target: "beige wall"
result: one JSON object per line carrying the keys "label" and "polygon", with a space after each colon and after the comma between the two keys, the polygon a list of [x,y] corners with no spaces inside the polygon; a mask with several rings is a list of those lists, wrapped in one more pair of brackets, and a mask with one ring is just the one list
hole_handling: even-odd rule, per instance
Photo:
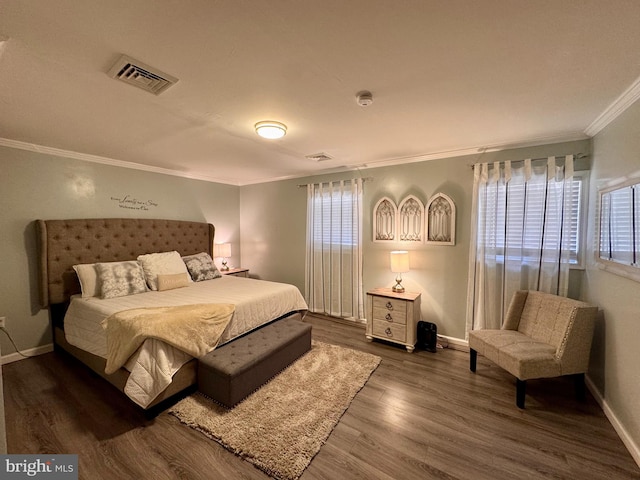
{"label": "beige wall", "polygon": [[[20,349],[29,349],[51,343],[51,337],[47,311],[41,310],[38,304],[35,233],[34,220],[40,219],[118,217],[166,218],[210,222],[217,226],[216,240],[233,242],[234,249],[233,262],[239,262],[240,231],[239,226],[239,187],[181,178],[137,170],[126,169],[8,148],[0,146],[0,192],[2,192],[0,222],[0,263],[2,270],[0,277],[0,316],[7,316],[7,328]],[[119,207],[121,203],[111,198],[121,198],[127,195],[145,202],[149,200],[158,206],[147,206],[148,210],[132,210]],[[3,355],[8,355],[15,350],[3,334],[0,339]]]}
{"label": "beige wall", "polygon": [[[400,247],[400,243],[382,244],[372,242],[372,208],[381,197],[388,196],[398,203],[408,194],[416,195],[425,203],[434,193],[442,192],[451,197],[457,207],[456,246],[415,245],[409,246],[411,271],[403,276],[403,283],[408,290],[422,292],[422,319],[436,323],[440,334],[458,338],[465,338],[466,297],[473,172],[470,167],[473,163],[506,160],[516,160],[574,153],[590,154],[590,141],[580,141],[553,145],[513,150],[361,170],[357,172],[310,177],[241,187],[240,211],[243,267],[250,268],[252,276],[296,284],[304,293],[306,196],[306,188],[297,188],[299,184],[360,176],[373,178],[364,184],[364,290],[382,286],[393,286],[395,274],[389,271],[389,251]],[[576,291],[580,273],[574,276],[572,292]]]}
{"label": "beige wall", "polygon": [[581,295],[584,300],[600,306],[601,314],[595,336],[589,376],[603,398],[605,411],[610,411],[615,420],[624,431],[621,435],[635,453],[636,461],[640,462],[640,356],[640,283],[599,269],[595,260],[595,241],[597,233],[596,210],[599,187],[612,180],[640,170],[640,102],[633,106],[593,138],[593,165],[591,174],[590,209],[591,214],[588,229],[589,249],[587,269],[583,277]]}

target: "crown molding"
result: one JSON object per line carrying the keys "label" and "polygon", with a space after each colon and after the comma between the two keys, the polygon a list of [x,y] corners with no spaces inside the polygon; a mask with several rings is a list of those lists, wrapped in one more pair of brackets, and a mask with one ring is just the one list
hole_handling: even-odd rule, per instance
{"label": "crown molding", "polygon": [[497,143],[409,156],[370,161],[362,164],[341,166],[319,171],[307,171],[303,173],[263,179],[252,181],[239,181],[212,177],[198,172],[186,172],[125,161],[34,144],[0,137],[0,146],[24,150],[44,154],[125,168],[135,169],[150,172],[210,182],[236,186],[252,185],[349,171],[359,170],[365,168],[375,168],[421,162],[440,159],[474,155],[478,156],[485,153],[506,150],[582,140],[589,138],[582,132],[570,132],[559,135],[541,137],[515,142]]}
{"label": "crown molding", "polygon": [[239,186],[237,182],[208,176],[204,174],[195,172],[183,172],[176,170],[119,160],[95,155],[66,150],[25,142],[0,137],[0,146],[2,146],[45,154],[55,156],[74,159],[113,166],[138,170],[204,181]]}
{"label": "crown molding", "polygon": [[596,135],[632,105],[640,98],[640,76],[635,81],[590,124],[585,130],[584,133],[590,137],[592,137]]}
{"label": "crown molding", "polygon": [[489,152],[493,152],[561,143],[584,140],[589,138],[584,132],[568,132],[563,134],[543,137],[538,137],[526,140],[489,144],[460,149],[443,151],[404,157],[400,157],[368,162],[357,168],[374,168],[426,161],[440,159],[474,155],[478,156]]}

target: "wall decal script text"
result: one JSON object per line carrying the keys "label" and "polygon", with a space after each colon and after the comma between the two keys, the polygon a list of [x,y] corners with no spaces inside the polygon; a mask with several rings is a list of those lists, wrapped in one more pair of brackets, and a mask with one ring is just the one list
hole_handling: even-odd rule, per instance
{"label": "wall decal script text", "polygon": [[141,201],[136,198],[129,195],[126,195],[122,197],[111,197],[111,200],[117,202],[119,207],[122,208],[134,210],[142,210],[147,211],[158,206],[156,202],[149,200]]}

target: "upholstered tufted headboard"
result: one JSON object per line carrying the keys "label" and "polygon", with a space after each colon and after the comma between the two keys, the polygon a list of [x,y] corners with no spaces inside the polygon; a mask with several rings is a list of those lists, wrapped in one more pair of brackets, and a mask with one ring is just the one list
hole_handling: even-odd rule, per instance
{"label": "upholstered tufted headboard", "polygon": [[80,286],[72,265],[89,263],[132,260],[143,254],[177,250],[182,256],[205,252],[212,254],[215,229],[213,225],[206,223],[170,220],[146,219],[128,219],[108,218],[101,219],[37,220],[40,276],[40,301],[43,307],[68,301],[71,295],[80,292]]}

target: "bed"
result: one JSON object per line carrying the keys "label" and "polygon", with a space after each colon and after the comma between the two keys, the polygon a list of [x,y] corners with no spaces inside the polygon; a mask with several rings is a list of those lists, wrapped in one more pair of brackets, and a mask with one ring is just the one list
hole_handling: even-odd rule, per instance
{"label": "bed", "polygon": [[[164,291],[151,291],[108,298],[101,298],[86,294],[86,284],[83,292],[74,266],[135,260],[141,255],[175,252],[183,257],[205,254],[211,257],[215,230],[210,223],[148,219],[75,219],[71,220],[40,220],[36,221],[38,236],[41,305],[49,309],[53,331],[54,348],[69,353],[129,396],[135,404],[148,411],[158,410],[193,389],[197,381],[197,360],[172,346],[154,338],[146,341],[124,366],[113,373],[106,374],[106,334],[101,325],[104,319],[116,313],[141,308],[165,307],[174,308],[196,304],[231,304],[234,310],[230,321],[222,334],[219,344],[230,342],[261,326],[285,317],[302,318],[306,312],[306,304],[297,288],[286,284],[229,276],[194,282]],[[160,382],[143,376],[153,370],[162,373]]]}

